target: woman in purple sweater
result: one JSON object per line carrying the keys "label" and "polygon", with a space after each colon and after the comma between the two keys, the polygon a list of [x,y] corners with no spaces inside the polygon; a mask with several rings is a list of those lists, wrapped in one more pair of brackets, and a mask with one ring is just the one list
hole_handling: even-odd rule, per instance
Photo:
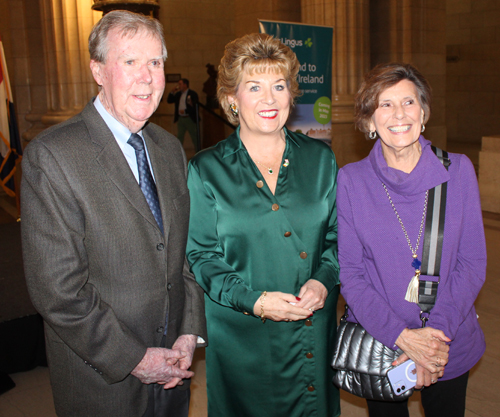
{"label": "woman in purple sweater", "polygon": [[[341,291],[349,307],[351,319],[360,323],[373,337],[393,349],[401,348],[404,352],[394,364],[399,364],[410,358],[417,364],[417,388],[422,388],[422,403],[426,416],[463,416],[465,412],[465,398],[469,370],[478,362],[485,350],[484,335],[478,323],[474,302],[485,280],[486,268],[486,248],[477,180],[473,166],[465,155],[449,154],[450,163],[448,171],[431,149],[431,143],[422,136],[430,113],[431,90],[425,78],[411,65],[391,63],[377,66],[366,75],[356,97],[355,108],[355,121],[358,128],[377,141],[368,157],[339,171],[337,200]],[[422,260],[422,251],[428,190],[447,182],[447,199],[439,283],[435,305],[429,315],[426,327],[421,329],[420,308],[407,294],[412,277],[417,276],[414,259]],[[409,416],[407,402],[384,402],[368,400],[369,416]]]}

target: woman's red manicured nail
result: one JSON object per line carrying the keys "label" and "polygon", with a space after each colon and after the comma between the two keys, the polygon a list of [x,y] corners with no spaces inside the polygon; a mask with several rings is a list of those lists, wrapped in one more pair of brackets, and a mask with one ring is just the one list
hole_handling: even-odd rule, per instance
{"label": "woman's red manicured nail", "polygon": [[301,300],[301,298],[296,296],[296,300],[299,301]]}

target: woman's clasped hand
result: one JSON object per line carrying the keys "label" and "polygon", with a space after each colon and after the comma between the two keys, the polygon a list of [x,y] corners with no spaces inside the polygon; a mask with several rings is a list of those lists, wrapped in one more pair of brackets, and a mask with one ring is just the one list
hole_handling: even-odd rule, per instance
{"label": "woman's clasped hand", "polygon": [[410,359],[415,362],[417,371],[417,379],[416,388],[419,389],[425,386],[429,386],[434,383],[443,376],[446,364],[448,363],[449,346],[448,344],[451,340],[441,331],[429,327],[418,329],[404,329],[396,341],[396,345],[405,352],[392,364],[396,366]]}
{"label": "woman's clasped hand", "polygon": [[262,295],[256,302],[253,310],[255,315],[260,316],[264,312],[264,318],[276,321],[293,321],[302,320],[312,316],[314,312],[323,308],[328,292],[325,286],[320,281],[313,279],[309,279],[302,287],[297,297],[293,295],[280,292],[267,292],[264,302],[262,302]]}

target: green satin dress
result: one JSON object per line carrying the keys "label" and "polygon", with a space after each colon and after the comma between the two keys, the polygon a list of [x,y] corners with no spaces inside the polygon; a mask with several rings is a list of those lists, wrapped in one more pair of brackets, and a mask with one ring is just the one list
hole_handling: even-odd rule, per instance
{"label": "green satin dress", "polygon": [[[333,152],[324,143],[286,130],[286,146],[274,196],[241,141],[238,130],[216,146],[196,155],[190,162],[188,179],[191,201],[191,212],[187,254],[188,260],[199,284],[204,288],[208,331],[208,346],[206,350],[208,402],[208,417],[330,417],[340,415],[339,393],[332,383],[333,372],[330,365],[336,328],[336,308],[339,285],[339,269],[337,256],[336,181],[338,169]],[[309,319],[296,322],[275,322],[268,320],[263,324],[259,317],[253,316],[253,306],[263,290],[298,294],[303,284],[312,278],[322,282],[329,292],[324,308]]]}

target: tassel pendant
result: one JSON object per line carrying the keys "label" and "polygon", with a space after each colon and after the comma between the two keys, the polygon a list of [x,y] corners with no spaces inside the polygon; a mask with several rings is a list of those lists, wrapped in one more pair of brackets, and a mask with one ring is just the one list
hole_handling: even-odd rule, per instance
{"label": "tassel pendant", "polygon": [[406,301],[418,304],[418,296],[419,282],[420,270],[417,269],[415,272],[415,275],[411,280],[408,286],[405,298]]}

